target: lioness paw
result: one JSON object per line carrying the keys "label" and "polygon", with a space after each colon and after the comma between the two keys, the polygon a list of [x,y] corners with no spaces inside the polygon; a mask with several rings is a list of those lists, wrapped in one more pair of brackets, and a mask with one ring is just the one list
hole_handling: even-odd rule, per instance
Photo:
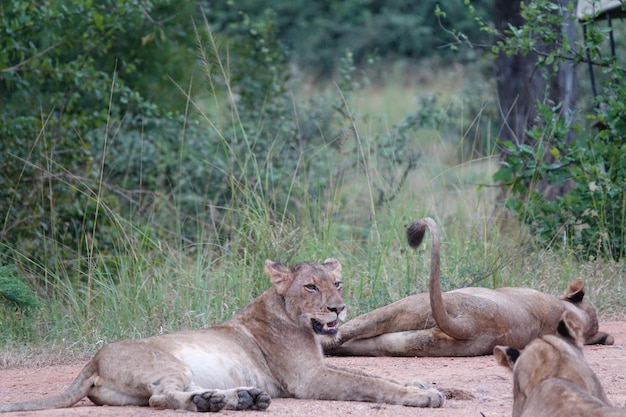
{"label": "lioness paw", "polygon": [[268,408],[271,402],[270,396],[265,392],[257,388],[252,388],[238,391],[238,402],[236,408],[238,410],[264,410]]}
{"label": "lioness paw", "polygon": [[343,341],[341,337],[340,332],[333,335],[325,334],[327,335],[321,335],[317,336],[324,350],[330,350],[338,347],[342,345]]}
{"label": "lioness paw", "polygon": [[197,407],[197,411],[202,412],[217,412],[225,408],[226,404],[226,400],[225,395],[217,393],[214,391],[208,391],[193,395],[192,400]]}
{"label": "lioness paw", "polygon": [[431,387],[430,383],[420,379],[415,379],[406,383],[405,386],[411,386],[420,388],[426,390],[426,389],[430,389]]}
{"label": "lioness paw", "polygon": [[445,398],[445,394],[436,389],[421,389],[414,387],[407,387],[409,394],[402,403],[404,406],[439,408],[444,404]]}
{"label": "lioness paw", "polygon": [[438,390],[434,389],[428,389],[426,391],[430,398],[430,404],[429,406],[433,408],[438,408],[443,406],[445,399],[445,394],[442,392]]}

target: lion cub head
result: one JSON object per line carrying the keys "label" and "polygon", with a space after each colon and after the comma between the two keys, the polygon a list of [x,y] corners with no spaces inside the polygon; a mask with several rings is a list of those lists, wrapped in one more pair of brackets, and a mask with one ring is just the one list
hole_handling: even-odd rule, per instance
{"label": "lion cub head", "polygon": [[339,321],[345,321],[347,315],[346,306],[342,296],[341,265],[337,259],[329,258],[322,263],[308,262],[303,262],[288,266],[269,260],[265,261],[265,271],[277,293],[283,297],[286,313],[294,322],[298,322],[303,327],[310,327],[316,335],[336,335]]}
{"label": "lion cub head", "polygon": [[597,410],[611,407],[599,380],[584,358],[582,348],[584,340],[584,324],[575,312],[566,311],[561,315],[556,335],[545,335],[532,341],[523,351],[504,346],[495,346],[494,355],[498,363],[513,370],[514,396],[513,417],[528,416],[544,416],[605,415],[594,411],[590,414],[572,414],[572,410]]}

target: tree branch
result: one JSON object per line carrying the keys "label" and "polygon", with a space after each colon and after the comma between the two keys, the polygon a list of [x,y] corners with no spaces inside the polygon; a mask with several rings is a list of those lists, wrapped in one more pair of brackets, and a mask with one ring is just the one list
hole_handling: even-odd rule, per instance
{"label": "tree branch", "polygon": [[63,42],[59,41],[40,52],[25,60],[11,67],[0,70],[0,72],[16,72],[26,65],[32,61],[37,59],[42,56],[46,54],[63,43]]}

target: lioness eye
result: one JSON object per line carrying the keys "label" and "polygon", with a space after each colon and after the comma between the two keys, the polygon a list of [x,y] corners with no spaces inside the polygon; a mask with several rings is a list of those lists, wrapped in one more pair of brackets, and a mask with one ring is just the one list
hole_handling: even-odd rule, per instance
{"label": "lioness eye", "polygon": [[342,283],[341,281],[337,281],[336,283],[335,281],[335,286],[337,289],[341,289],[342,287]]}
{"label": "lioness eye", "polygon": [[306,284],[304,287],[309,291],[313,292],[318,290],[317,286],[313,284]]}

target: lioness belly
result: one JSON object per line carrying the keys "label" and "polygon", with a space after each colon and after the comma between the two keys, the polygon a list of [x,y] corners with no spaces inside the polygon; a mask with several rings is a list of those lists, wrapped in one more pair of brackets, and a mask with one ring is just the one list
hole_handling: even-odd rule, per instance
{"label": "lioness belly", "polygon": [[[564,308],[563,303],[554,297],[531,289],[511,287],[494,290],[483,288],[470,287],[447,292],[446,305],[450,314],[455,317],[470,317],[482,334],[491,334],[494,338],[494,343],[507,345],[522,348],[533,339],[547,333],[553,332],[560,316]],[[448,304],[450,296],[455,296],[455,303]]]}
{"label": "lioness belly", "polygon": [[174,354],[192,370],[192,384],[198,387],[214,389],[224,389],[240,387],[256,387],[269,392],[275,392],[273,381],[264,374],[256,363],[237,345],[229,347],[226,352],[223,347],[208,348],[204,346],[185,346],[180,351]]}
{"label": "lioness belly", "polygon": [[243,387],[255,387],[263,390],[274,397],[280,396],[281,392],[278,384],[274,379],[262,353],[256,345],[239,333],[220,328],[200,331],[180,332],[154,338],[153,343],[166,350],[187,366],[191,373],[191,382],[187,392],[200,388],[209,389],[225,389]]}

